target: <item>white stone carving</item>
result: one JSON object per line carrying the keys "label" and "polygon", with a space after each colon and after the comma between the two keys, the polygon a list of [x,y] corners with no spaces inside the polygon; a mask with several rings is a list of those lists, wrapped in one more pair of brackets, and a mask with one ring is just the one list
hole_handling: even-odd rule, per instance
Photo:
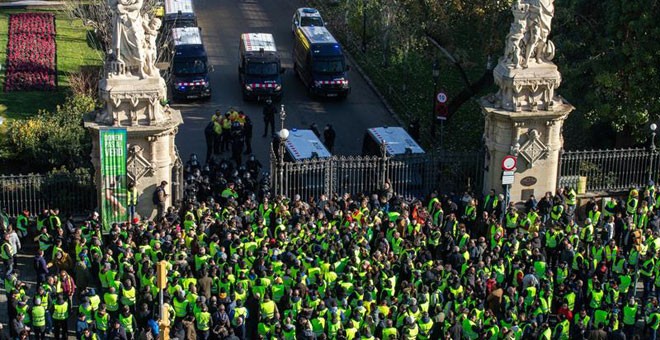
{"label": "white stone carving", "polygon": [[493,98],[497,107],[510,111],[535,111],[539,110],[552,111],[556,108],[559,99],[555,98],[555,91],[561,83],[561,76],[556,67],[551,61],[555,53],[554,45],[548,38],[551,28],[551,22],[554,15],[554,0],[516,0],[512,5],[513,21],[507,39],[504,54],[494,70],[494,79],[499,88],[497,95]]}
{"label": "white stone carving", "polygon": [[110,7],[113,11],[113,36],[111,53],[118,64],[123,66],[116,69],[125,74],[133,72],[141,78],[145,78],[142,70],[142,66],[145,59],[145,36],[141,11],[143,4],[143,0],[109,0]]}
{"label": "white stone carving", "polygon": [[520,155],[529,163],[530,168],[533,167],[534,163],[540,159],[547,157],[549,149],[547,145],[542,142],[540,138],[540,133],[536,129],[532,129],[527,132],[527,141],[521,145],[517,153]]}

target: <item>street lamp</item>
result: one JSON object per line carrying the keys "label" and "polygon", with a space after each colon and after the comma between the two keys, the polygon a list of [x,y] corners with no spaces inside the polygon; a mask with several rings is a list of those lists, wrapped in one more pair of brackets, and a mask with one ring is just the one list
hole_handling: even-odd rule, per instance
{"label": "street lamp", "polygon": [[[438,83],[440,75],[440,69],[439,64],[437,59],[433,60],[432,69],[433,86],[432,103],[432,110],[431,110],[433,122],[433,134],[436,135],[436,124],[437,118],[435,115],[436,96],[437,92]],[[442,137],[443,123],[441,120],[441,137],[440,135],[441,141],[440,146],[442,146]]]}
{"label": "street lamp", "polygon": [[651,135],[650,144],[649,146],[651,151],[650,156],[650,163],[649,167],[648,180],[647,184],[650,185],[650,182],[653,180],[654,164],[656,156],[656,150],[655,141],[657,125],[653,122],[650,126]]}
{"label": "street lamp", "polygon": [[365,53],[367,48],[366,43],[366,33],[367,21],[366,6],[366,2],[367,1],[363,0],[361,1],[362,9],[362,52]]}
{"label": "street lamp", "polygon": [[284,126],[284,122],[287,116],[283,104],[281,107],[279,115],[281,123],[281,128],[278,133],[279,143],[279,148],[278,152],[279,158],[279,187],[280,195],[284,193],[283,187],[284,185],[284,161],[285,143],[289,136],[289,132]]}

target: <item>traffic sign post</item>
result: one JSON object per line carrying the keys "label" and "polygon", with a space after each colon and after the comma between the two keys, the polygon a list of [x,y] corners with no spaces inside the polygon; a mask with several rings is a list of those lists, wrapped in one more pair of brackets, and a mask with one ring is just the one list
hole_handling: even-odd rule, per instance
{"label": "traffic sign post", "polygon": [[501,166],[503,171],[502,176],[502,183],[505,193],[505,210],[502,215],[506,214],[506,209],[508,209],[510,198],[510,186],[514,183],[515,179],[515,172],[517,164],[517,157],[510,155],[506,155],[502,160]]}
{"label": "traffic sign post", "polygon": [[444,123],[446,119],[447,121],[448,115],[448,111],[447,107],[448,97],[444,91],[439,91],[435,97],[435,116],[436,120],[440,122],[440,145],[443,146],[444,128]]}

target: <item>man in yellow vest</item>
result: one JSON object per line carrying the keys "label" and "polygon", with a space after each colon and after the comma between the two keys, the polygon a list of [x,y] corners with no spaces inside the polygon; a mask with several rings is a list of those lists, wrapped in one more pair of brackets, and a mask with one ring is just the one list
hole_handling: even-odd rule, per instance
{"label": "man in yellow vest", "polygon": [[136,211],[136,207],[138,202],[138,193],[135,182],[133,181],[129,181],[127,190],[128,200],[127,198],[128,203],[129,221],[129,223],[133,223],[134,221]]}
{"label": "man in yellow vest", "polygon": [[274,317],[277,312],[278,314],[278,308],[274,301],[271,300],[269,294],[265,294],[264,297],[263,302],[261,302],[260,307],[260,317],[263,319],[270,319]]}
{"label": "man in yellow vest", "polygon": [[34,297],[34,305],[31,312],[32,322],[32,328],[34,333],[37,340],[45,339],[46,321],[46,310],[42,304],[42,300],[38,297]]}
{"label": "man in yellow vest", "polygon": [[382,330],[382,340],[389,340],[396,339],[399,337],[399,333],[397,329],[398,328],[395,328],[391,319],[388,319],[386,323],[386,327]]}
{"label": "man in yellow vest", "polygon": [[117,316],[119,309],[119,297],[116,291],[115,287],[110,287],[108,292],[105,293],[103,297],[104,302],[106,306],[106,308],[110,315],[114,318]]}
{"label": "man in yellow vest", "polygon": [[197,339],[204,339],[204,340],[208,339],[210,333],[210,329],[213,325],[211,315],[208,311],[208,308],[206,304],[204,304],[200,312],[195,315],[197,335]]}
{"label": "man in yellow vest", "polygon": [[67,339],[68,329],[69,306],[67,301],[62,294],[58,294],[57,300],[53,306],[53,313],[52,315],[54,327],[54,331],[55,339]]}
{"label": "man in yellow vest", "polygon": [[418,338],[423,340],[435,338],[432,334],[432,333],[434,322],[429,316],[428,312],[424,312],[421,318],[418,322],[419,332]]}

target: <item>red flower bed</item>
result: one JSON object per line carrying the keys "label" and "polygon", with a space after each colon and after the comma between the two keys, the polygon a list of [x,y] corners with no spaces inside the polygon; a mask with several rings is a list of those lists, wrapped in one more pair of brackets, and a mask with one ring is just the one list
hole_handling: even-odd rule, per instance
{"label": "red flower bed", "polygon": [[22,13],[10,15],[7,51],[7,57],[6,74],[4,88],[5,92],[14,91],[26,91],[33,90],[48,91],[56,89],[56,63],[55,22],[53,14],[43,13]]}

